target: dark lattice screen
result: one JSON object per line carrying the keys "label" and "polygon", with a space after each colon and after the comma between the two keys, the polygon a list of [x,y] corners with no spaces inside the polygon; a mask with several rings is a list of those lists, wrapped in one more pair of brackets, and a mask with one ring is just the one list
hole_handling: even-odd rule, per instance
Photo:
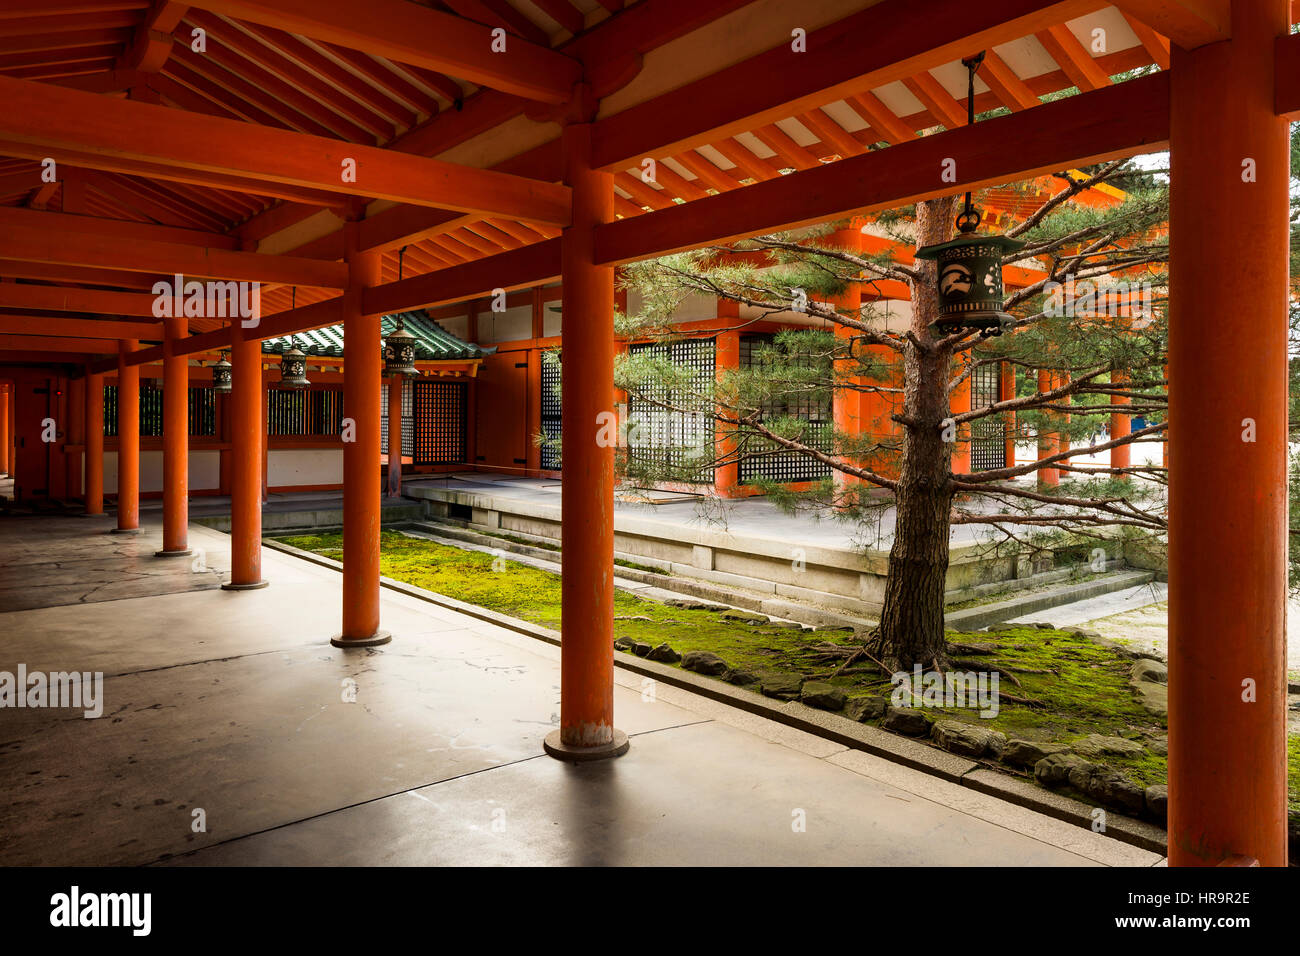
{"label": "dark lattice screen", "polygon": [[[189,434],[193,436],[212,436],[216,434],[216,397],[212,387],[189,387]],[[143,384],[140,388],[140,436],[161,436],[163,432],[163,390]],[[118,436],[118,386],[107,384],[104,388],[104,436]]]}
{"label": "dark lattice screen", "polygon": [[[1006,466],[1005,455],[1005,439],[1003,426],[1000,422],[990,419],[982,419],[972,422],[971,459],[972,471],[1000,469]],[[971,392],[972,409],[983,408],[1000,400],[1001,363],[977,366],[972,373]]]}
{"label": "dark lattice screen", "polygon": [[337,388],[301,390],[278,388],[270,388],[267,393],[267,418],[268,434],[275,436],[321,436],[338,435],[341,429],[342,409],[342,390]]}
{"label": "dark lattice screen", "polygon": [[216,436],[216,393],[212,387],[189,387],[189,435]]}
{"label": "dark lattice screen", "polygon": [[680,396],[666,385],[646,385],[640,394],[629,396],[628,420],[630,432],[633,424],[640,430],[640,440],[636,443],[629,433],[627,454],[631,458],[686,471],[681,480],[712,484],[714,477],[711,466],[690,472],[693,462],[701,456],[708,462],[714,457],[714,421],[710,415],[684,413],[661,407],[656,401],[677,408],[692,409],[698,404],[691,396],[691,392],[711,388],[715,378],[716,339],[693,338],[663,343],[648,343],[630,346],[629,353],[665,357],[675,366],[688,368],[694,372],[694,381],[700,383],[697,389],[686,388]]}
{"label": "dark lattice screen", "polygon": [[466,459],[466,384],[456,382],[416,381],[413,388],[413,461],[417,465],[460,464]]}
{"label": "dark lattice screen", "polygon": [[[410,455],[414,446],[415,432],[414,409],[414,384],[410,379],[403,381],[402,392],[402,450],[404,455]],[[389,410],[389,383],[382,385],[381,400],[381,446],[386,453],[388,446]]]}
{"label": "dark lattice screen", "polygon": [[559,443],[562,434],[561,417],[561,390],[562,371],[560,361],[549,361],[543,356],[541,367],[540,423],[541,431],[548,441],[540,447],[540,467],[545,470],[559,471],[561,467],[561,457]]}
{"label": "dark lattice screen", "polygon": [[[806,455],[788,451],[766,450],[775,447],[760,439],[750,439],[747,449],[758,453],[743,458],[738,465],[738,477],[741,484],[761,478],[782,482],[818,481],[831,475],[830,467]],[[764,410],[764,417],[792,416],[805,419],[812,425],[804,443],[827,453],[833,452],[833,411],[829,399],[820,400],[814,395],[803,393],[774,399]],[[742,369],[763,365],[774,365],[782,360],[773,335],[757,333],[740,336],[739,364]]]}

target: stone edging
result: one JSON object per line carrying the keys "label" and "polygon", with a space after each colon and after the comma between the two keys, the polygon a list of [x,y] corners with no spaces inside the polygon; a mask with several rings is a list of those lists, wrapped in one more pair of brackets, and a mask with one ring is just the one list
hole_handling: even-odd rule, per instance
{"label": "stone edging", "polygon": [[[709,677],[626,654],[615,653],[615,664],[627,671],[650,677],[782,724],[903,765],[1087,829],[1093,828],[1093,806],[990,768],[986,764],[829,712],[817,710],[795,701],[780,702]],[[558,632],[383,576],[381,586],[557,646],[561,644]],[[1167,852],[1166,830],[1108,809],[1105,836],[1163,855]],[[341,572],[342,563],[271,539],[262,539],[265,547]]]}

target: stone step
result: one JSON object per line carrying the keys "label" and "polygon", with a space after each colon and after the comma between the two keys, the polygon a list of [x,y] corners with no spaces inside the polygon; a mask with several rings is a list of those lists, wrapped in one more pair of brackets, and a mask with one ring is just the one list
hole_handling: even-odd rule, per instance
{"label": "stone step", "polygon": [[964,631],[977,630],[1031,614],[1098,596],[1152,582],[1156,576],[1154,572],[1141,570],[1126,570],[1103,574],[1089,580],[1030,592],[1006,600],[948,612],[944,617],[946,626]]}

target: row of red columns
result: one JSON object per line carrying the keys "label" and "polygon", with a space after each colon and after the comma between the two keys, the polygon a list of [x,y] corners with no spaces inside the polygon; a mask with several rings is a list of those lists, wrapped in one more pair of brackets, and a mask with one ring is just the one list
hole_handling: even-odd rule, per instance
{"label": "row of red columns", "polygon": [[10,410],[10,399],[9,384],[0,382],[0,475],[7,475],[11,473],[9,424]]}

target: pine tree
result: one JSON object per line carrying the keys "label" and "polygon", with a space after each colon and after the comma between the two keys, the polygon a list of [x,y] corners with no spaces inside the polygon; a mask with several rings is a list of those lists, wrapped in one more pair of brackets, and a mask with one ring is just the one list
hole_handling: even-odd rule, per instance
{"label": "pine tree", "polygon": [[[1041,280],[1006,297],[1015,321],[998,337],[936,332],[938,305],[933,262],[901,263],[894,254],[860,255],[830,241],[840,223],[797,233],[770,235],[629,266],[621,280],[641,305],[619,319],[621,335],[669,343],[681,337],[669,319],[694,295],[737,303],[742,318],[718,321],[716,332],[743,328],[765,319],[805,322],[757,348],[749,366],[705,377],[673,359],[666,347],[621,357],[615,384],[640,406],[656,409],[656,445],[666,431],[677,436],[674,448],[642,448],[644,435],[629,434],[619,459],[623,481],[635,485],[697,481],[710,468],[747,459],[801,456],[821,464],[831,476],[799,492],[778,481],[752,482],[789,512],[816,507],[869,528],[895,507],[884,603],[870,652],[890,667],[943,666],[947,660],[943,621],[950,536],[954,524],[981,525],[991,548],[1036,550],[1140,536],[1158,543],[1164,530],[1163,468],[1139,464],[1125,468],[1076,464],[1057,452],[1035,462],[980,472],[952,470],[954,445],[969,438],[973,427],[996,433],[1014,419],[1019,435],[1052,435],[1077,442],[1090,439],[1110,417],[1114,398],[1130,400],[1124,411],[1151,423],[1125,437],[1091,441],[1071,458],[1121,446],[1162,441],[1165,428],[1165,320],[1167,188],[1158,178],[1141,175],[1129,162],[1117,161],[1074,175],[1057,174],[1061,186],[1045,199],[1030,183],[1013,186],[1030,210],[1004,231],[1028,243],[1005,261],[1047,269]],[[1053,285],[1112,282],[1142,280],[1153,290],[1149,315],[1106,315],[1105,299],[1087,315],[1061,314],[1062,293]],[[951,239],[957,199],[949,196],[879,216],[876,221],[903,244],[921,246]],[[875,395],[894,403],[895,435],[835,429],[825,414],[837,395]],[[1016,369],[1016,395],[982,408],[953,412],[952,397],[984,365],[1006,362]],[[870,292],[884,279],[908,284],[912,314],[906,329],[891,327],[879,305],[850,308],[833,304],[855,287]],[[1120,204],[1106,207],[1073,202],[1085,191],[1119,178],[1132,188]],[[1060,486],[1030,488],[1010,480],[1049,468],[1060,471]],[[1039,392],[1037,371],[1054,369],[1054,386]]]}

